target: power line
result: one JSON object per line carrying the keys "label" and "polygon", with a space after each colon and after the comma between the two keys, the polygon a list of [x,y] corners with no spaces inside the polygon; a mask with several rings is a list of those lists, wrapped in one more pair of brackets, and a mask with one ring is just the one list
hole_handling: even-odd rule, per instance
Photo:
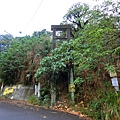
{"label": "power line", "polygon": [[42,0],[36,10],[32,16],[25,29],[24,28],[24,32],[28,27],[35,15],[42,4],[44,0]]}

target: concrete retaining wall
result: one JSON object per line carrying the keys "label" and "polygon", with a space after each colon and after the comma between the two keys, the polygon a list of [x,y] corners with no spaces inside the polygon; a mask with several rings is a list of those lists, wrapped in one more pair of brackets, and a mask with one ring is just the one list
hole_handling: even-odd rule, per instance
{"label": "concrete retaining wall", "polygon": [[17,85],[9,87],[5,86],[2,94],[3,95],[9,97],[7,98],[22,100],[27,100],[29,96],[31,96],[34,92],[34,88],[32,85],[31,87],[20,85]]}

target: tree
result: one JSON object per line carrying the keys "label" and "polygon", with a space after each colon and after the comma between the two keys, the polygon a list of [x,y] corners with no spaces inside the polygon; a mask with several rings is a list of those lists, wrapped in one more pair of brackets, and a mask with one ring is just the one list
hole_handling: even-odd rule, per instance
{"label": "tree", "polygon": [[72,36],[75,37],[75,33],[80,30],[84,29],[84,26],[89,23],[89,21],[91,17],[91,11],[89,7],[90,6],[84,3],[80,3],[80,2],[76,4],[75,4],[69,8],[68,12],[63,16],[65,17],[63,17],[65,21],[64,20],[63,24],[64,22],[68,24],[72,24]]}
{"label": "tree", "polygon": [[0,70],[2,74],[0,77],[3,79],[5,84],[11,84],[20,83],[29,84],[33,83],[34,79],[34,75],[36,68],[37,70],[38,64],[38,60],[39,62],[42,58],[43,57],[47,55],[51,49],[51,39],[49,35],[45,34],[38,37],[39,36],[33,36],[17,37],[13,39],[12,43],[9,48],[6,52],[1,52],[0,61],[0,66],[1,66]]}
{"label": "tree", "polygon": [[[106,74],[108,75],[106,66],[109,64],[110,66],[109,58],[112,62],[112,65],[116,65],[115,61],[120,52],[119,45],[120,47],[119,40],[120,38],[118,33],[119,33],[118,25],[116,25],[115,17],[108,14],[103,14],[105,13],[101,11],[100,7],[96,7],[91,11],[92,17],[89,21],[89,23],[84,26],[84,29],[80,29],[76,32],[77,38],[72,40],[68,43],[63,43],[60,47],[55,49],[50,55],[42,59],[40,63],[41,66],[38,69],[35,75],[36,79],[37,77],[39,78],[47,74],[51,74],[54,71],[56,74],[60,72],[64,72],[68,70],[69,68],[70,62],[74,63],[74,73],[75,81],[78,91],[75,92],[80,95],[79,90],[83,89],[83,93],[82,95],[86,97],[80,99],[85,100],[83,101],[88,102],[88,99],[86,95],[88,91],[87,90],[95,89],[100,88],[103,83],[108,80],[107,79]],[[107,47],[108,45],[110,48],[109,50]],[[97,13],[101,13],[100,15]]]}
{"label": "tree", "polygon": [[[78,36],[79,36],[78,39],[74,40],[74,42],[73,43],[76,49],[75,55],[74,58],[76,68],[75,70],[77,74],[76,75],[80,77],[82,72],[87,71],[85,72],[89,71],[88,73],[88,75],[90,71],[94,71],[94,74],[97,69],[100,73],[99,68],[101,66],[103,67],[101,68],[104,72],[104,73],[99,74],[102,76],[105,76],[100,74],[106,74],[104,70],[106,66],[105,65],[105,64],[114,65],[116,66],[115,61],[117,59],[119,59],[120,51],[120,43],[119,29],[119,25],[116,21],[116,18],[120,16],[110,15],[111,11],[107,11],[107,13],[103,12],[102,11],[106,9],[106,7],[111,8],[112,9],[116,9],[118,11],[119,5],[118,3],[117,5],[113,2],[107,3],[110,3],[105,5],[107,6],[105,7],[102,6],[102,9],[98,9],[101,7],[99,6],[96,10],[94,7],[93,15],[96,15],[95,19],[92,19],[90,23],[86,25],[84,29],[82,31],[77,32]],[[101,14],[100,16],[96,14],[96,11],[101,11]],[[82,83],[80,82],[83,81],[83,77],[82,79],[80,78],[78,83]],[[113,8],[109,7],[113,4]],[[118,15],[118,13],[117,11],[116,15]],[[114,6],[118,6],[115,8],[114,7]],[[96,18],[98,18],[97,22],[96,19]],[[100,78],[102,79],[104,77]],[[77,75],[78,73],[79,75]],[[116,51],[118,52],[115,52]]]}
{"label": "tree", "polygon": [[4,35],[0,35],[0,52],[3,51],[5,51],[9,46],[12,42],[13,36],[10,34],[6,34]]}

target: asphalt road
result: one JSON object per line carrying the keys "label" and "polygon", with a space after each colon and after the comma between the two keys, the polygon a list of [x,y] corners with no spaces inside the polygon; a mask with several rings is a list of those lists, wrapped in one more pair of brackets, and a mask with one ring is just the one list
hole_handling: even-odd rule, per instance
{"label": "asphalt road", "polygon": [[34,110],[25,107],[21,107],[14,105],[8,103],[0,102],[0,120],[80,120],[78,116],[67,113],[56,111],[48,109],[41,108],[37,109],[32,109]]}

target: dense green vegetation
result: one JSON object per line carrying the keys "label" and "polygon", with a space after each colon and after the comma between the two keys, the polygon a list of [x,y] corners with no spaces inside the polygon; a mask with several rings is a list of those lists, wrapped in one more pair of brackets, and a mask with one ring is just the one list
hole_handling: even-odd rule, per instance
{"label": "dense green vegetation", "polygon": [[[120,93],[116,94],[113,89],[111,83],[111,79],[109,75],[109,71],[113,71],[115,69],[119,77],[120,67],[120,9],[120,2],[115,2],[109,0],[100,5],[95,6],[94,8],[90,8],[89,5],[85,4],[78,3],[72,6],[69,10],[64,17],[65,21],[60,24],[72,24],[71,34],[71,38],[70,42],[62,42],[57,43],[57,48],[52,50],[51,38],[51,34],[45,30],[38,32],[34,32],[33,36],[27,36],[18,38],[14,38],[6,51],[0,51],[0,79],[6,84],[10,84],[23,83],[27,85],[36,83],[34,81],[41,81],[43,89],[46,85],[43,84],[47,83],[49,89],[51,80],[55,80],[58,88],[61,87],[60,84],[64,85],[62,80],[69,79],[69,75],[71,64],[74,69],[74,82],[76,86],[75,97],[75,101],[78,106],[77,110],[81,111],[85,113],[96,120],[116,120],[120,119]],[[33,96],[28,100],[32,101],[36,100],[35,96]],[[48,89],[47,94],[50,95],[49,91]],[[59,88],[58,90],[58,98],[59,96]],[[44,89],[42,93],[45,93]],[[49,96],[48,98],[45,100],[49,100]],[[65,78],[63,77],[68,76]],[[68,81],[67,86],[68,88]]]}
{"label": "dense green vegetation", "polygon": [[27,85],[34,83],[34,76],[35,72],[37,69],[39,65],[39,61],[49,53],[51,49],[51,39],[49,35],[46,30],[44,30],[38,33],[40,34],[39,37],[37,32],[34,32],[33,36],[18,37],[13,39],[11,44],[10,44],[8,49],[6,51],[0,52],[0,72],[0,76],[5,85],[6,84],[11,85],[9,84],[23,83]]}

